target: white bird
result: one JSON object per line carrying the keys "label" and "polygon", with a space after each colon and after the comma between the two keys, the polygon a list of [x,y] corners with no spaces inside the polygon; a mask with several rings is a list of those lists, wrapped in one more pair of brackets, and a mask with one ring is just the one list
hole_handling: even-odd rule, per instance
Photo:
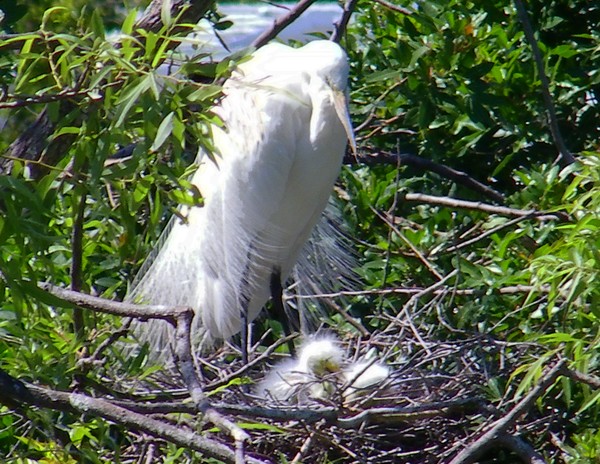
{"label": "white bird", "polygon": [[[198,168],[191,181],[202,193],[203,206],[183,207],[179,210],[186,220],[174,219],[157,256],[141,273],[128,297],[129,301],[157,304],[192,306],[196,313],[194,329],[209,341],[227,338],[243,330],[258,314],[270,296],[272,283],[280,284],[288,277],[301,249],[324,208],[340,169],[342,159],[348,142],[355,148],[347,101],[348,64],[346,54],[340,46],[332,42],[319,40],[295,49],[279,44],[270,44],[256,51],[249,60],[241,64],[223,86],[224,97],[214,111],[223,120],[223,127],[211,127],[213,154],[201,153],[197,160]],[[171,337],[169,324],[151,320],[152,325],[138,324],[137,333],[159,353]]]}
{"label": "white bird", "polygon": [[390,377],[390,367],[373,361],[364,360],[356,362],[344,369],[343,376],[347,386],[343,392],[343,396],[346,401],[354,401],[366,395],[382,385]]}
{"label": "white bird", "polygon": [[279,403],[288,402],[299,404],[305,404],[311,400],[328,399],[334,394],[338,381],[337,377],[341,372],[344,359],[344,353],[335,339],[331,338],[315,338],[304,343],[300,348],[297,359],[291,359],[273,367],[261,382],[257,386],[255,392],[260,398],[271,399]]}

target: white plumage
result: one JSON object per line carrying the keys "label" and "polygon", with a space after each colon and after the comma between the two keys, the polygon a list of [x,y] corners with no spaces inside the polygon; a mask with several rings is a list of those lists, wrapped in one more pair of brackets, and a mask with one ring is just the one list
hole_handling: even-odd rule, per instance
{"label": "white plumage", "polygon": [[344,353],[334,338],[315,338],[304,343],[299,350],[297,359],[291,359],[273,367],[261,382],[256,386],[256,394],[260,397],[273,400],[280,403],[289,402],[302,405],[310,400],[329,399],[333,394],[338,385],[337,377],[341,371],[344,358]]}
{"label": "white plumage", "polygon": [[390,367],[376,362],[363,360],[353,363],[344,370],[343,374],[345,382],[347,386],[342,393],[346,401],[353,401],[368,394],[376,388],[378,388],[390,377]]}
{"label": "white plumage", "polygon": [[381,386],[390,376],[390,368],[374,359],[377,354],[373,351],[361,360],[348,363],[344,352],[335,338],[329,337],[316,337],[307,340],[302,344],[297,357],[274,366],[258,384],[255,390],[257,396],[283,404],[287,403],[304,404],[309,403],[313,400],[330,400],[340,393],[345,402],[353,402],[368,395]]}
{"label": "white plumage", "polygon": [[[203,194],[203,207],[185,207],[180,210],[187,222],[175,219],[157,256],[132,289],[128,300],[157,304],[192,306],[196,310],[195,330],[202,329],[210,340],[230,337],[241,330],[242,310],[247,310],[248,320],[253,320],[269,298],[271,273],[279,272],[284,281],[295,264],[299,252],[324,208],[339,170],[348,140],[353,141],[346,96],[348,65],[345,53],[337,44],[326,41],[316,41],[297,49],[278,44],[267,45],[255,52],[249,60],[241,64],[224,86],[224,97],[215,111],[223,121],[225,127],[212,126],[214,153],[198,155],[198,169],[191,180]],[[158,322],[140,325],[136,331],[160,350],[169,339],[168,324]]]}

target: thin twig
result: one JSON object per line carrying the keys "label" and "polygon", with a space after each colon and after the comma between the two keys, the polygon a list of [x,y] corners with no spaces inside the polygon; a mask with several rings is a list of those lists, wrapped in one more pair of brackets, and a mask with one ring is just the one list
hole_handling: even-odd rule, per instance
{"label": "thin twig", "polygon": [[[82,246],[83,242],[83,226],[86,200],[87,194],[84,187],[80,182],[78,170],[74,180],[78,187],[74,190],[80,193],[80,197],[76,207],[75,216],[73,224],[71,239],[71,247],[72,253],[70,273],[71,282],[70,287],[72,291],[80,292],[82,288],[83,252]],[[82,341],[84,333],[84,319],[82,309],[78,307],[73,307],[73,326],[77,339]]]}
{"label": "thin twig", "polygon": [[533,216],[525,216],[514,218],[510,220],[505,223],[492,228],[470,239],[449,247],[447,248],[442,248],[436,251],[434,254],[445,253],[450,253],[455,252],[462,249],[470,246],[486,238],[499,232],[504,229],[509,228],[517,224],[523,220],[529,219],[533,217]]}
{"label": "thin twig", "polygon": [[[393,153],[385,151],[380,151],[369,153],[362,150],[358,157],[358,161],[370,164],[392,163],[396,164],[399,158],[401,164],[408,165],[420,169],[433,172],[484,195],[492,200],[502,204],[505,200],[504,196],[490,187],[478,181],[466,173],[421,157],[416,155],[401,153]],[[344,162],[351,165],[356,164],[357,160],[355,156],[345,156]]]}
{"label": "thin twig", "polygon": [[335,298],[343,296],[353,296],[388,295],[393,294],[422,296],[429,293],[435,295],[440,295],[452,292],[458,295],[465,296],[475,296],[488,294],[491,290],[494,293],[506,295],[524,293],[535,291],[542,293],[550,293],[550,286],[536,286],[522,285],[508,286],[495,289],[486,288],[484,289],[475,289],[471,288],[465,289],[456,289],[446,286],[440,286],[438,281],[435,288],[429,287],[403,287],[380,289],[349,291],[343,291],[332,293],[328,293],[305,295],[298,295],[293,297],[300,299],[308,299],[323,298],[321,299]]}
{"label": "thin twig", "polygon": [[407,9],[393,4],[385,0],[375,0],[375,2],[393,11],[394,11],[407,15],[411,15],[412,13],[411,11]]}
{"label": "thin twig", "polygon": [[0,102],[0,109],[13,109],[38,104],[50,103],[77,97],[85,97],[90,95],[90,90],[82,90],[84,91],[69,89],[65,89],[53,94],[31,95],[7,95],[5,99],[10,101]]}
{"label": "thin twig", "polygon": [[532,52],[539,74],[543,99],[545,104],[551,134],[558,150],[565,163],[570,164],[574,163],[575,159],[573,155],[568,149],[561,134],[554,104],[550,91],[550,84],[546,73],[542,56],[530,22],[526,8],[521,0],[515,0],[517,15],[523,27],[525,35],[531,46]]}
{"label": "thin twig", "polygon": [[563,212],[549,212],[534,210],[524,210],[502,206],[499,206],[481,202],[470,201],[442,196],[435,196],[418,193],[407,193],[402,197],[405,201],[425,203],[434,205],[447,206],[452,208],[473,210],[506,216],[526,217],[544,221],[551,220],[570,221],[569,216]]}
{"label": "thin twig", "polygon": [[439,272],[434,266],[420,251],[412,242],[409,241],[395,225],[392,221],[373,207],[371,205],[370,208],[379,218],[383,220],[386,225],[408,246],[417,257],[424,265],[437,279],[441,279],[443,276]]}

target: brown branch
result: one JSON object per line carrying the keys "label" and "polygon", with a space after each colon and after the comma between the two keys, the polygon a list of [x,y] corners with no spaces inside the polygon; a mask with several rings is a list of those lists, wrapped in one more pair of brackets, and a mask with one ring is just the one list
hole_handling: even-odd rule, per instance
{"label": "brown branch", "polygon": [[375,0],[375,2],[393,11],[406,15],[411,15],[412,13],[411,11],[407,9],[393,4],[385,0]]}
{"label": "brown branch", "polygon": [[453,458],[450,464],[466,464],[474,462],[481,454],[496,444],[509,430],[515,426],[518,419],[532,408],[536,400],[544,394],[555,382],[561,374],[567,361],[563,360],[559,360],[552,369],[545,374],[524,398],[511,409],[506,415],[494,422],[492,426],[482,435]]}
{"label": "brown branch", "polygon": [[190,308],[184,307],[176,307],[160,305],[142,305],[130,303],[125,303],[113,301],[57,287],[47,283],[41,283],[39,287],[60,299],[72,305],[91,310],[115,315],[123,317],[131,317],[142,320],[155,319],[167,320],[175,325],[177,317],[186,312],[194,312]]}
{"label": "brown branch", "polygon": [[202,389],[200,379],[193,360],[190,336],[192,330],[191,327],[194,311],[184,311],[177,317],[175,335],[175,360],[180,372],[189,392],[196,409],[204,415],[204,418],[228,433],[233,437],[235,444],[235,460],[236,464],[243,464],[245,461],[244,444],[250,437],[245,431],[222,415],[211,406],[206,397]]}
{"label": "brown branch", "polygon": [[497,214],[505,216],[511,216],[536,219],[540,221],[553,220],[558,220],[566,222],[570,221],[569,216],[563,212],[547,212],[535,210],[525,210],[501,206],[493,205],[481,202],[470,201],[442,196],[435,196],[418,193],[407,193],[401,198],[407,201],[425,203],[460,209],[465,209],[481,211],[493,214]]}
{"label": "brown branch", "polygon": [[14,95],[10,94],[6,96],[6,101],[0,101],[0,109],[13,109],[31,105],[48,103],[75,98],[85,97],[89,95],[91,91],[87,90],[66,89],[54,94],[30,95]]}
{"label": "brown branch", "polygon": [[525,440],[513,435],[506,434],[498,437],[498,443],[513,451],[524,463],[531,464],[546,464],[546,462],[542,456],[530,445]]}
{"label": "brown branch", "polygon": [[335,28],[330,38],[330,40],[334,42],[339,43],[346,30],[351,17],[358,2],[358,0],[346,0],[344,3],[342,17],[334,24]]}
{"label": "brown branch", "polygon": [[570,369],[565,366],[563,370],[563,375],[567,376],[573,380],[586,384],[595,389],[600,389],[600,378],[592,375],[582,373],[576,370]]}
{"label": "brown branch", "polygon": [[[17,404],[22,407],[26,405],[53,409],[61,411],[92,414],[125,426],[132,429],[141,431],[158,438],[174,443],[179,446],[203,453],[207,456],[233,463],[236,462],[235,453],[231,449],[215,440],[203,437],[191,431],[143,415],[129,410],[102,399],[94,398],[78,393],[61,392],[26,384],[11,377],[0,369],[0,402],[10,407]],[[247,462],[258,463],[262,461],[247,457]]]}
{"label": "brown branch", "polygon": [[392,163],[396,164],[398,163],[414,167],[420,169],[430,171],[473,190],[501,204],[505,202],[505,197],[500,193],[488,186],[478,181],[466,173],[415,155],[409,154],[401,154],[381,151],[370,153],[361,153],[358,157],[352,156],[345,156],[344,163],[352,165],[361,162],[368,164]]}
{"label": "brown branch", "polygon": [[522,0],[515,0],[517,15],[523,27],[525,35],[530,44],[535,63],[539,74],[543,99],[545,104],[547,116],[552,137],[555,143],[560,155],[565,163],[570,164],[574,163],[575,159],[573,155],[568,149],[561,134],[556,113],[556,111],[550,91],[550,83],[545,70],[544,62],[525,7]]}
{"label": "brown branch", "polygon": [[317,0],[299,0],[286,14],[282,15],[275,20],[270,28],[267,29],[254,40],[251,45],[256,48],[260,48],[273,39],[284,29],[293,22],[309,7]]}
{"label": "brown branch", "polygon": [[[171,6],[171,16],[178,19],[178,23],[173,28],[170,32],[175,34],[188,31],[189,29],[189,24],[197,24],[213,6],[215,2],[214,0],[170,0]],[[164,26],[161,11],[165,0],[152,0],[140,18],[136,22],[135,29],[141,29],[146,31],[157,32]],[[179,44],[172,44],[175,47]]]}
{"label": "brown branch", "polygon": [[[86,200],[87,196],[84,187],[80,184],[79,188],[80,198],[75,213],[75,217],[73,223],[71,245],[71,266],[70,273],[71,283],[70,287],[72,291],[80,292],[82,288],[83,252],[82,243],[83,245],[83,226]],[[83,340],[84,330],[84,318],[82,309],[78,307],[73,307],[73,324],[74,332],[79,341]],[[80,171],[76,171],[77,182],[79,181]]]}
{"label": "brown branch", "polygon": [[[336,298],[342,296],[353,296],[384,295],[396,294],[407,295],[420,295],[425,292],[435,295],[443,295],[451,292],[456,295],[469,296],[474,296],[485,295],[490,292],[490,288],[480,289],[455,289],[454,287],[443,286],[433,289],[418,287],[407,287],[380,289],[349,291],[343,291],[332,293],[328,293],[304,295],[296,295],[292,298],[307,299],[321,298],[325,299],[330,298]],[[550,293],[550,286],[540,286],[516,285],[514,286],[509,286],[493,289],[494,293],[505,295],[524,293],[535,291],[545,293]]]}

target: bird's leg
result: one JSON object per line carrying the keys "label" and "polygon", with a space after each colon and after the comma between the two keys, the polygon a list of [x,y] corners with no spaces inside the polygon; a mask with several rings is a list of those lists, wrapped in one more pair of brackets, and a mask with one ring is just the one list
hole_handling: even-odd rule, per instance
{"label": "bird's leg", "polygon": [[[283,301],[283,287],[281,279],[281,271],[276,267],[271,273],[270,284],[270,289],[273,308],[272,313],[275,318],[281,322],[283,330],[286,336],[290,336],[292,332],[290,321],[287,315]],[[288,347],[291,355],[295,356],[295,348],[293,342],[289,340]]]}
{"label": "bird's leg", "polygon": [[244,301],[242,305],[241,314],[241,350],[242,362],[245,367],[248,363],[248,346],[249,330],[248,323],[249,325],[248,316],[248,302]]}

